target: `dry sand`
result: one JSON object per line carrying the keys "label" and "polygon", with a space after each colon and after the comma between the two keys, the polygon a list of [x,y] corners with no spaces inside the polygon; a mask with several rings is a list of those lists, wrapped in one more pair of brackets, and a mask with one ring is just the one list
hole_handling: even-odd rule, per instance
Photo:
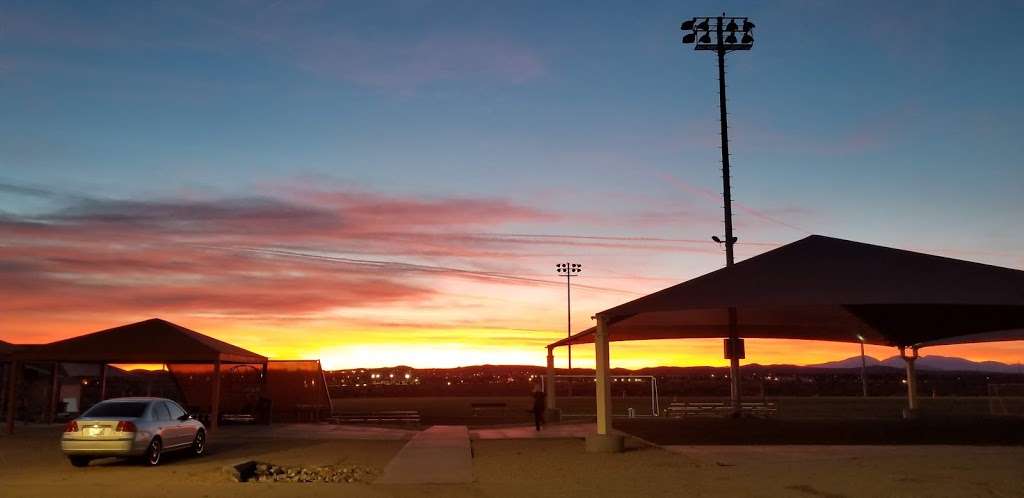
{"label": "dry sand", "polygon": [[67,465],[57,446],[57,430],[26,430],[12,437],[0,435],[0,497],[229,497],[434,496],[438,497],[543,496],[651,497],[668,496],[856,497],[863,496],[1024,496],[1024,447],[926,446],[703,446],[652,448],[633,441],[628,452],[616,455],[586,454],[580,440],[515,440],[473,441],[475,483],[463,485],[386,485],[361,484],[233,483],[221,472],[222,465],[251,457],[283,464],[358,464],[382,469],[404,442],[398,441],[251,439],[224,437],[213,443],[211,454],[202,458],[170,458],[157,469],[115,461],[78,470]]}

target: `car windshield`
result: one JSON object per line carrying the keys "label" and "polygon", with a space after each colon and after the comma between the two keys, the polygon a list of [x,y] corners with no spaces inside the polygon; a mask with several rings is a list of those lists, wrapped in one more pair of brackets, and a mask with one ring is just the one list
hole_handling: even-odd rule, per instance
{"label": "car windshield", "polygon": [[142,417],[149,402],[143,402],[105,402],[97,404],[85,412],[82,416],[87,417]]}

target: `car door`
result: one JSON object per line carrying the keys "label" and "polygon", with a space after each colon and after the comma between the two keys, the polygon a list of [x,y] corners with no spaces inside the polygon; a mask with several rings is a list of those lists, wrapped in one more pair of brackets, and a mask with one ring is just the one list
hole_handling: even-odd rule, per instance
{"label": "car door", "polygon": [[153,405],[153,417],[156,422],[159,433],[163,442],[163,446],[167,449],[172,448],[180,444],[179,436],[177,433],[177,421],[172,420],[166,404],[162,401],[156,401]]}
{"label": "car door", "polygon": [[171,420],[174,425],[175,438],[178,444],[184,445],[191,444],[194,438],[193,426],[188,419],[182,420],[186,413],[178,404],[172,401],[166,401],[165,404],[168,410]]}

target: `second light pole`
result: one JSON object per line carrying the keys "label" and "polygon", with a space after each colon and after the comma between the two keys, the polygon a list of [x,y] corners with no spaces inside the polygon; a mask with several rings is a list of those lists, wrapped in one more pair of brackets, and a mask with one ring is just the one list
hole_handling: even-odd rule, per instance
{"label": "second light pole", "polygon": [[[583,265],[569,262],[563,263],[556,264],[556,268],[558,275],[566,277],[567,291],[567,338],[571,338],[571,278],[579,275]],[[569,395],[572,396],[572,366],[571,341],[567,345],[569,385]]]}

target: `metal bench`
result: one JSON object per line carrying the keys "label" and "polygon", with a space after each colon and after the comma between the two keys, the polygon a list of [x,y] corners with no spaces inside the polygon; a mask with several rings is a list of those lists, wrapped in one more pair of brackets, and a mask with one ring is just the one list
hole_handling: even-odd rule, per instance
{"label": "metal bench", "polygon": [[477,402],[470,405],[473,411],[473,416],[478,416],[483,411],[500,411],[503,416],[507,409],[507,403],[503,402]]}
{"label": "metal bench", "polygon": [[396,410],[392,411],[360,412],[335,414],[328,418],[329,422],[337,424],[354,423],[388,423],[392,422],[413,423],[418,423],[422,420],[419,411],[413,410]]}
{"label": "metal bench", "polygon": [[[664,416],[678,418],[708,416],[724,416],[732,413],[732,407],[730,403],[720,402],[673,402],[664,411]],[[777,405],[773,402],[742,402],[741,407],[743,413],[758,416],[765,417],[773,415],[777,412]]]}

